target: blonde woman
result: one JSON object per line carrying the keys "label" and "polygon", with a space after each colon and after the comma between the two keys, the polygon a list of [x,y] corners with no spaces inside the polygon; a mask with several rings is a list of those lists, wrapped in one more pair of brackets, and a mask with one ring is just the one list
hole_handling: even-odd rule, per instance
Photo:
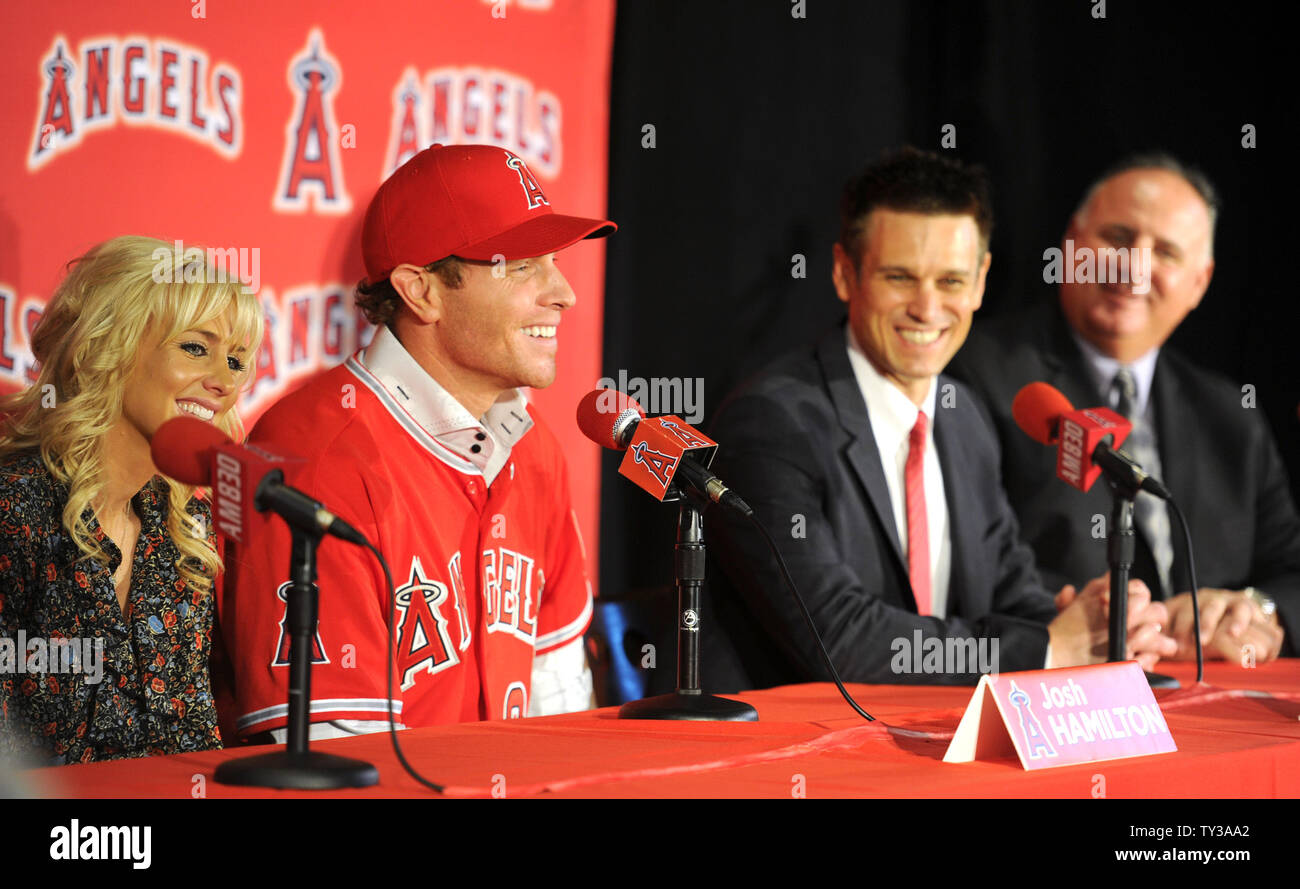
{"label": "blonde woman", "polygon": [[220,567],[207,504],[193,489],[159,475],[150,455],[149,438],[162,423],[185,412],[215,424],[240,441],[244,436],[234,403],[246,381],[263,332],[259,301],[234,281],[224,284],[198,251],[178,257],[170,244],[144,237],[120,237],[99,245],[72,263],[34,332],[32,350],[40,365],[39,378],[30,389],[0,399],[0,754],[56,762],[78,762],[206,749],[221,746],[207,668],[214,611],[213,583]]}

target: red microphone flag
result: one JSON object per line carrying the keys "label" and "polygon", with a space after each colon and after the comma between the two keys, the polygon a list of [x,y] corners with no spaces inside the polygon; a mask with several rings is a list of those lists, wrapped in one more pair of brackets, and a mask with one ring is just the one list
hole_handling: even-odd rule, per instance
{"label": "red microphone flag", "polygon": [[695,462],[706,468],[710,465],[717,448],[716,443],[696,430],[679,417],[671,415],[663,417],[642,420],[638,425],[618,471],[660,501],[681,500],[681,490],[674,480],[680,462],[685,454],[692,453]]}
{"label": "red microphone flag", "polygon": [[1131,430],[1131,423],[1110,408],[1075,409],[1067,398],[1058,390],[1045,382],[1031,382],[1017,393],[1012,405],[1012,415],[1019,428],[1033,439],[1047,445],[1057,445],[1057,474],[1060,479],[1082,491],[1088,491],[1103,471],[1092,461],[1097,447],[1107,436],[1111,437],[1110,446],[1118,450]]}
{"label": "red microphone flag", "polygon": [[1074,410],[1060,417],[1060,444],[1058,450],[1057,471],[1058,477],[1082,491],[1087,491],[1102,473],[1102,468],[1094,463],[1092,458],[1099,444],[1109,435],[1112,439],[1109,445],[1118,450],[1131,430],[1131,423],[1109,408],[1095,408]]}
{"label": "red microphone flag", "polygon": [[162,424],[151,439],[151,452],[155,464],[162,473],[185,484],[211,487],[213,522],[219,533],[236,542],[245,542],[257,511],[255,501],[258,485],[273,469],[285,472],[305,462],[300,459],[279,457],[252,444],[238,445],[212,424],[193,417],[176,417]]}
{"label": "red microphone flag", "polygon": [[642,408],[635,400],[616,390],[592,390],[580,403],[577,412],[577,423],[587,437],[606,448],[627,451],[618,472],[660,501],[681,500],[681,490],[674,480],[684,454],[691,453],[693,462],[708,468],[718,448],[715,442],[675,415],[646,419]]}

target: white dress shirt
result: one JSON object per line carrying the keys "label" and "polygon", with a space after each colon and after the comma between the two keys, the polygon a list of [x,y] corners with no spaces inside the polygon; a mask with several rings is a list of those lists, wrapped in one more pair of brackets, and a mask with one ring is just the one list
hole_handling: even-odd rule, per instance
{"label": "white dress shirt", "polygon": [[931,577],[931,615],[946,617],[951,569],[951,536],[942,471],[934,445],[936,390],[935,382],[932,378],[922,407],[918,408],[899,388],[876,370],[858,343],[851,325],[846,325],[847,346],[850,362],[865,402],[889,492],[895,525],[905,562],[908,544],[906,509],[905,467],[909,451],[909,437],[920,409],[925,411],[928,421],[923,469]]}
{"label": "white dress shirt", "polygon": [[[1144,355],[1127,365],[1122,365],[1120,361],[1104,354],[1089,342],[1072,330],[1071,334],[1080,349],[1095,387],[1111,408],[1115,406],[1109,402],[1113,381],[1121,366],[1127,366],[1134,377],[1136,392],[1135,415],[1146,418],[1159,347],[1154,348]],[[1075,406],[1078,407],[1093,407],[1093,405]]]}

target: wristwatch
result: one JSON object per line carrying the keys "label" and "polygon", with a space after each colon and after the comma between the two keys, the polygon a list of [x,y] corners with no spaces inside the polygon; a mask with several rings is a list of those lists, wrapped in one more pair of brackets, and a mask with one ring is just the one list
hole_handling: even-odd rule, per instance
{"label": "wristwatch", "polygon": [[1245,597],[1257,606],[1265,617],[1272,618],[1276,613],[1276,602],[1271,596],[1253,587],[1248,587],[1243,590]]}

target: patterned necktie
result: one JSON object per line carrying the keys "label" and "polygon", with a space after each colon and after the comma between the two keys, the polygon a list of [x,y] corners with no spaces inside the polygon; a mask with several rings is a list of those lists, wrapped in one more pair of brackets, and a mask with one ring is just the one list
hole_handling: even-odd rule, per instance
{"label": "patterned necktie", "polygon": [[924,485],[924,459],[928,420],[926,414],[921,410],[909,435],[909,449],[905,467],[905,491],[907,520],[909,577],[917,606],[918,614],[926,615],[931,612],[932,597],[927,515]]}
{"label": "patterned necktie", "polygon": [[[1136,416],[1136,383],[1130,369],[1121,367],[1116,374],[1111,387],[1117,411],[1132,422],[1133,428],[1122,449],[1135,459],[1148,474],[1158,478],[1162,476],[1160,460],[1156,447],[1154,427],[1149,418],[1150,409],[1142,416]],[[1135,500],[1135,523],[1151,547],[1163,593],[1153,590],[1153,598],[1167,598],[1171,593],[1170,573],[1173,561],[1170,520],[1166,504],[1148,493],[1144,493]]]}

